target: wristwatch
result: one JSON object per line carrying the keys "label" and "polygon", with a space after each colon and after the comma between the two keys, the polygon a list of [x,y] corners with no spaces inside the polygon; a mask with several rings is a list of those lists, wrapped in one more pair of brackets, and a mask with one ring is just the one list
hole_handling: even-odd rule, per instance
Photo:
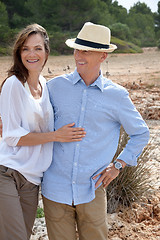
{"label": "wristwatch", "polygon": [[118,161],[115,160],[113,163],[115,168],[120,171],[123,169],[122,164]]}

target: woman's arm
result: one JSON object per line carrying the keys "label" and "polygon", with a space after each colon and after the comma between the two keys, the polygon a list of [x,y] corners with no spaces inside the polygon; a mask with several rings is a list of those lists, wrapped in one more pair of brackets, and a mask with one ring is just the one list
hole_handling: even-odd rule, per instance
{"label": "woman's arm", "polygon": [[30,133],[26,135],[21,137],[17,144],[17,146],[31,146],[48,143],[49,142],[70,142],[81,141],[82,139],[86,134],[86,133],[84,130],[84,128],[74,128],[75,123],[70,123],[72,124],[68,124],[57,130],[52,132],[42,133]]}

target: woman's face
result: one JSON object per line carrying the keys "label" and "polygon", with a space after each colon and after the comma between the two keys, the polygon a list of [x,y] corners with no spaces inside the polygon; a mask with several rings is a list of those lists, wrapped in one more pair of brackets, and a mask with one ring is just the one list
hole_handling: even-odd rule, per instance
{"label": "woman's face", "polygon": [[21,50],[21,59],[24,66],[25,66],[29,73],[35,72],[40,73],[42,70],[48,55],[47,54],[45,50],[44,42],[43,37],[39,34],[33,34],[29,36],[24,43]]}

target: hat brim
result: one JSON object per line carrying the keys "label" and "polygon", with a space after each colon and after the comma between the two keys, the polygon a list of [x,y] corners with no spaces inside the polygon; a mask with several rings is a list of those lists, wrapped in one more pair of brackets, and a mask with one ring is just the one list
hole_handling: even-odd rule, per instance
{"label": "hat brim", "polygon": [[91,51],[106,52],[113,52],[116,48],[117,50],[117,46],[113,44],[111,44],[110,43],[109,48],[105,49],[107,48],[95,48],[82,45],[75,43],[76,38],[71,39],[66,40],[66,42],[65,42],[68,47],[80,50]]}

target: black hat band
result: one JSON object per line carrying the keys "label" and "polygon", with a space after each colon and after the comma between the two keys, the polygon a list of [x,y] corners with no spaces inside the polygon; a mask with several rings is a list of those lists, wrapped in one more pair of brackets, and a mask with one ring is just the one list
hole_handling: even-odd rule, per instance
{"label": "black hat band", "polygon": [[95,43],[90,41],[84,40],[77,38],[76,37],[75,43],[78,44],[93,48],[101,49],[101,48],[105,49],[103,48],[108,49],[109,49],[109,45],[105,44]]}

